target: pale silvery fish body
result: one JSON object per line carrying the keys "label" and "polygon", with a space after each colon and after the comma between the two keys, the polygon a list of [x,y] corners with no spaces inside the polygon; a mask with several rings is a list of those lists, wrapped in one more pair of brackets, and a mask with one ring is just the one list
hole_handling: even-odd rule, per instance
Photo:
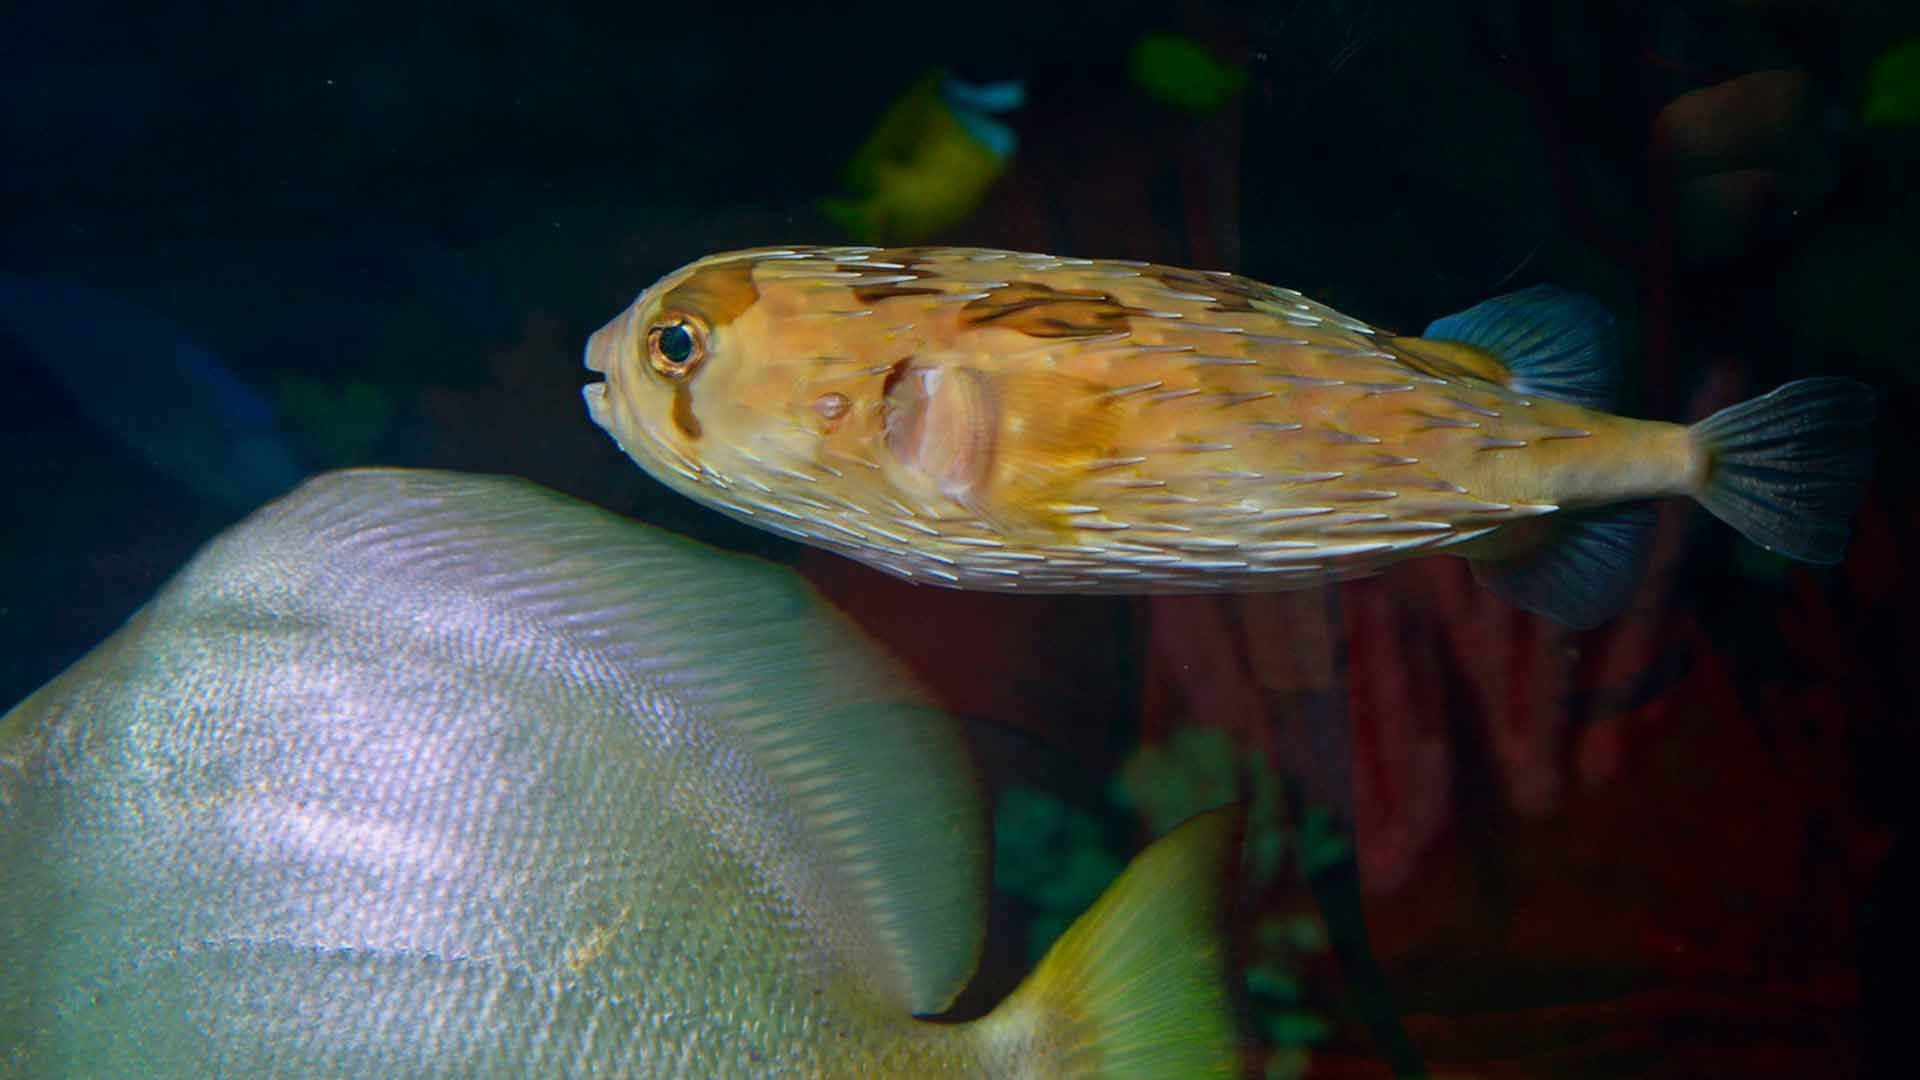
{"label": "pale silvery fish body", "polygon": [[957,725],[927,703],[911,679],[788,569],[712,550],[511,478],[366,469],[318,477],[221,535],[114,636],[0,719],[0,1057],[24,1075],[895,1077],[1098,1075],[1108,1060],[1165,1064],[1148,1075],[1233,1076],[1233,1038],[1213,913],[1234,830],[1226,818],[1205,814],[1148,850],[1010,999],[977,1023],[929,1023],[970,978],[985,934],[986,843],[983,810]]}

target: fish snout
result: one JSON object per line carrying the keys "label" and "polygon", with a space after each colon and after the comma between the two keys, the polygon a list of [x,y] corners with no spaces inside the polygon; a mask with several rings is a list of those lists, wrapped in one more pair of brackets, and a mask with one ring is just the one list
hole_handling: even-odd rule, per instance
{"label": "fish snout", "polygon": [[617,325],[620,320],[616,319],[593,332],[589,337],[584,350],[583,365],[589,370],[603,374],[611,374],[613,353],[617,336]]}
{"label": "fish snout", "polygon": [[608,404],[606,399],[610,386],[616,379],[615,351],[619,340],[618,318],[591,334],[583,351],[583,364],[586,369],[606,376],[606,381],[591,382],[582,387],[582,392],[592,419],[604,429],[609,424],[605,414]]}

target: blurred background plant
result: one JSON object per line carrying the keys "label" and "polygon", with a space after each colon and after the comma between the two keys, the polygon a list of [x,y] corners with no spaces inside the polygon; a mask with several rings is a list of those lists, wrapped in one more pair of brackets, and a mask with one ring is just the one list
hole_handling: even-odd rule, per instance
{"label": "blurred background plant", "polygon": [[1175,732],[1165,744],[1141,744],[1106,784],[1107,804],[1094,810],[1078,806],[1054,793],[1019,786],[1002,789],[995,805],[994,874],[997,888],[1023,901],[1031,910],[1027,953],[1034,962],[1119,873],[1135,843],[1163,835],[1196,813],[1222,805],[1241,804],[1245,818],[1241,875],[1232,887],[1253,917],[1241,935],[1246,946],[1238,959],[1248,1015],[1263,1043],[1264,1075],[1276,1078],[1303,1075],[1312,1049],[1328,1037],[1328,1022],[1311,1006],[1305,984],[1310,964],[1328,948],[1324,927],[1311,912],[1264,910],[1261,901],[1299,882],[1321,862],[1342,856],[1341,840],[1328,834],[1324,818],[1310,818],[1297,829],[1287,820],[1280,776],[1260,756],[1238,751],[1225,731],[1193,726]]}

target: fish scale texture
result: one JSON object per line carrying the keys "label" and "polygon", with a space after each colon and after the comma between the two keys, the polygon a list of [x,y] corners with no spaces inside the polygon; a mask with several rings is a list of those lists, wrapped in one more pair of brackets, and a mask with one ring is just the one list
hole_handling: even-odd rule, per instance
{"label": "fish scale texture", "polygon": [[[0,947],[19,962],[0,973],[0,1029],[21,1035],[10,1061],[29,1074],[100,1075],[832,1075],[888,1063],[928,1076],[966,1061],[956,1030],[912,1021],[856,872],[821,856],[821,833],[747,723],[777,684],[797,717],[860,708],[888,718],[926,759],[916,789],[948,815],[920,853],[952,866],[953,895],[980,895],[966,838],[978,828],[964,799],[955,732],[922,707],[907,682],[781,571],[688,544],[510,480],[362,472],[319,479],[220,538],[114,637],[0,722]],[[644,577],[661,604],[610,614],[578,598],[618,593],[577,560],[585,550]],[[919,899],[962,928],[955,967],[964,979],[979,913],[930,887]],[[732,595],[738,608],[670,614],[694,582]],[[759,663],[763,682],[722,670],[729,663]]]}

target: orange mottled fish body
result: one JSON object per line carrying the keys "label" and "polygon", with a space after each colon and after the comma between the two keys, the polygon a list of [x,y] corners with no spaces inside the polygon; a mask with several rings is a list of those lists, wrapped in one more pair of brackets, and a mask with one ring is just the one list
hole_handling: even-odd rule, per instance
{"label": "orange mottled fish body", "polygon": [[1392,335],[1288,290],[1234,275],[1147,264],[961,248],[780,248],[711,255],[664,277],[589,341],[586,364],[607,378],[585,388],[591,415],[650,474],[683,493],[755,525],[839,552],[910,580],[976,589],[1122,592],[1285,589],[1364,574],[1407,557],[1450,549],[1479,557],[1501,553],[1505,527],[1557,510],[1697,491],[1708,461],[1684,426],[1629,419],[1517,389],[1503,361],[1472,345]]}

